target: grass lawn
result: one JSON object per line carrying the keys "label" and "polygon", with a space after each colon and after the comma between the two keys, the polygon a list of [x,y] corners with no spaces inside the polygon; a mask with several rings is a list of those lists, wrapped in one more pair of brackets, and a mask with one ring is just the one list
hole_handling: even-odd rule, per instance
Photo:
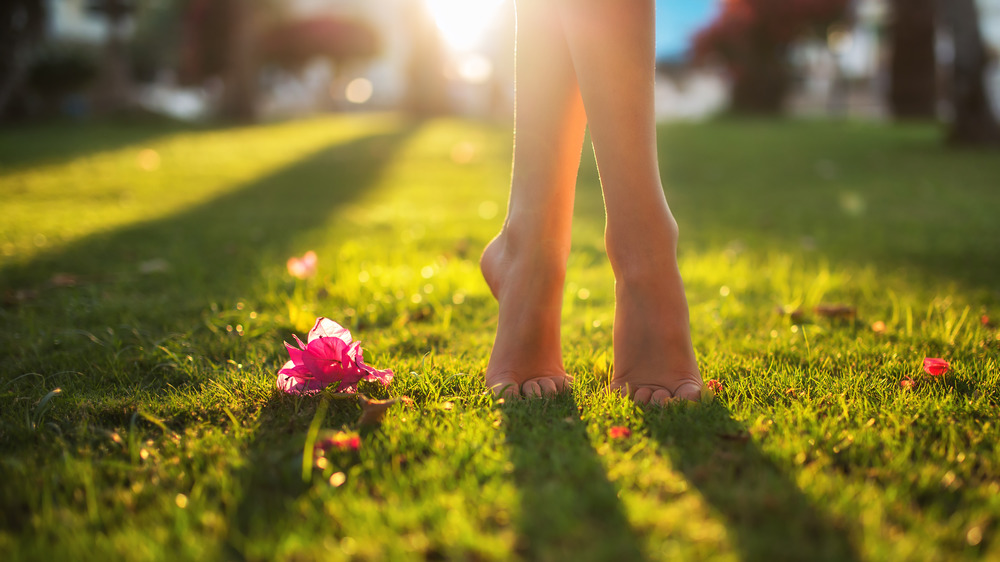
{"label": "grass lawn", "polygon": [[[717,396],[697,404],[641,408],[608,393],[614,284],[602,245],[603,208],[593,157],[584,155],[562,325],[566,365],[576,379],[572,396],[496,404],[481,383],[498,311],[478,273],[478,255],[503,221],[511,137],[506,127],[449,120],[414,123],[374,114],[215,130],[152,125],[61,126],[0,132],[0,559],[271,560],[529,559],[536,560],[752,559],[1000,560],[1000,330],[1000,159],[995,154],[947,150],[932,127],[813,122],[722,122],[661,128],[664,183],[681,227],[681,263],[690,302],[695,345],[705,378],[722,382]],[[275,373],[288,358],[281,342],[305,335],[318,315],[343,323],[364,343],[369,364],[397,372],[391,387],[361,386],[371,397],[410,397],[390,408],[380,428],[361,428],[358,402],[324,393],[295,397],[275,390]],[[360,446],[311,461],[317,431],[360,432]],[[305,280],[291,278],[284,262],[309,250],[319,254],[318,275]],[[946,358],[952,370],[938,379],[921,373],[924,357]],[[846,314],[824,314],[815,307],[845,306]],[[631,436],[610,437],[612,426],[627,426]]]}

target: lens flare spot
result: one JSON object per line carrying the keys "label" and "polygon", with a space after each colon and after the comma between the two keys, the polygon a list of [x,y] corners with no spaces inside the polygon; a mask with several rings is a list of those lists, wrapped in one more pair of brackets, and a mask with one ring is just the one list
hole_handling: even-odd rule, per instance
{"label": "lens flare spot", "polygon": [[330,476],[329,481],[330,485],[334,487],[338,487],[342,485],[346,482],[346,475],[342,472],[335,472]]}
{"label": "lens flare spot", "polygon": [[479,216],[483,219],[488,220],[495,218],[499,211],[498,205],[492,201],[484,201],[479,205],[478,212]]}
{"label": "lens flare spot", "polygon": [[161,159],[157,151],[148,148],[140,151],[137,157],[137,164],[140,169],[147,172],[156,170],[160,167]]}
{"label": "lens flare spot", "polygon": [[866,211],[866,202],[862,195],[855,192],[842,192],[840,195],[840,205],[843,211],[850,216],[860,216]]}
{"label": "lens flare spot", "polygon": [[463,141],[453,145],[451,152],[451,158],[455,163],[462,164],[470,163],[475,157],[477,151],[474,143],[467,141]]}
{"label": "lens flare spot", "polygon": [[472,84],[482,84],[487,82],[491,77],[493,73],[493,63],[485,56],[478,53],[471,53],[462,57],[459,61],[456,68],[457,73],[460,78],[465,81]]}
{"label": "lens flare spot", "polygon": [[373,85],[371,81],[366,78],[361,77],[353,79],[349,82],[345,89],[345,98],[350,102],[356,104],[362,104],[370,100],[373,94]]}

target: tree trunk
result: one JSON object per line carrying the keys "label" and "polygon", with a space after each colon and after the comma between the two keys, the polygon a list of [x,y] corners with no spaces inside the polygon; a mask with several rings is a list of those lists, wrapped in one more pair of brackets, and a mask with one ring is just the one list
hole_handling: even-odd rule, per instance
{"label": "tree trunk", "polygon": [[1000,145],[1000,129],[991,107],[984,79],[987,62],[987,56],[980,31],[978,12],[974,0],[939,0],[938,5],[943,21],[949,28],[954,45],[954,56],[951,91],[954,114],[949,137],[951,143],[964,145]]}
{"label": "tree trunk", "polygon": [[122,22],[125,14],[109,13],[107,21],[108,29],[108,35],[105,47],[105,54],[98,84],[96,105],[99,112],[114,114],[123,110],[129,105],[129,94],[130,84],[127,59],[125,49],[125,43],[122,37]]}
{"label": "tree trunk", "polygon": [[790,88],[790,72],[785,50],[774,47],[760,47],[746,51],[733,69],[732,110],[736,113],[744,114],[777,115],[783,111],[785,100]]}
{"label": "tree trunk", "polygon": [[231,19],[223,81],[224,85],[221,113],[224,118],[239,121],[253,121],[256,116],[257,82],[257,72],[254,42],[254,16],[252,0],[227,0],[226,5]]}
{"label": "tree trunk", "polygon": [[889,102],[892,113],[897,119],[935,118],[937,95],[935,41],[934,0],[892,0],[891,53]]}

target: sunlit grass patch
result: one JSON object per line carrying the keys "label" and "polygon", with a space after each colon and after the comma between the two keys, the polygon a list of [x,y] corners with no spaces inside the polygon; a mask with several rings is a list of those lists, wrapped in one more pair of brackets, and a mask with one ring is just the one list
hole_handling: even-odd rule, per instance
{"label": "sunlit grass patch", "polygon": [[[933,130],[840,123],[718,123],[666,126],[660,133],[665,186],[682,228],[680,254],[696,347],[705,378],[719,381],[713,400],[663,409],[636,407],[606,389],[612,370],[613,278],[603,251],[601,197],[593,158],[586,154],[581,170],[563,319],[565,363],[576,379],[572,394],[549,400],[496,403],[482,383],[498,310],[478,272],[478,256],[504,219],[511,139],[507,127],[453,120],[409,122],[388,116],[335,117],[217,131],[151,130],[136,143],[45,150],[45,142],[4,154],[0,332],[0,506],[0,557],[14,559],[111,557],[129,559],[827,559],[988,558],[997,556],[1000,358],[995,263],[1000,164],[989,154],[951,152],[939,146]],[[364,343],[366,363],[396,371],[392,386],[361,385],[374,397],[409,397],[389,409],[380,427],[361,427],[358,401],[333,395],[291,396],[275,390],[275,372],[288,359],[282,343],[309,330],[318,315],[333,318]],[[310,428],[359,436],[358,449],[330,450],[311,466]],[[286,264],[310,250],[317,255],[315,271],[295,279]],[[935,378],[922,371],[924,357],[944,357],[951,370]]]}

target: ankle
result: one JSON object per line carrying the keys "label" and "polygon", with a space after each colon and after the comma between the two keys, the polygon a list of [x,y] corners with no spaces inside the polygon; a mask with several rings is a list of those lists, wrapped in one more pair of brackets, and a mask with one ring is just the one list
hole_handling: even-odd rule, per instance
{"label": "ankle", "polygon": [[558,230],[549,228],[544,225],[522,225],[509,220],[497,238],[505,258],[511,262],[528,261],[536,265],[565,270],[571,245],[569,236]]}
{"label": "ankle", "polygon": [[646,225],[636,222],[621,228],[612,228],[610,223],[605,235],[606,249],[617,281],[632,284],[642,284],[653,282],[677,271],[677,262],[676,253],[678,234],[677,224],[672,217],[668,215],[668,220],[658,221],[653,225]]}

